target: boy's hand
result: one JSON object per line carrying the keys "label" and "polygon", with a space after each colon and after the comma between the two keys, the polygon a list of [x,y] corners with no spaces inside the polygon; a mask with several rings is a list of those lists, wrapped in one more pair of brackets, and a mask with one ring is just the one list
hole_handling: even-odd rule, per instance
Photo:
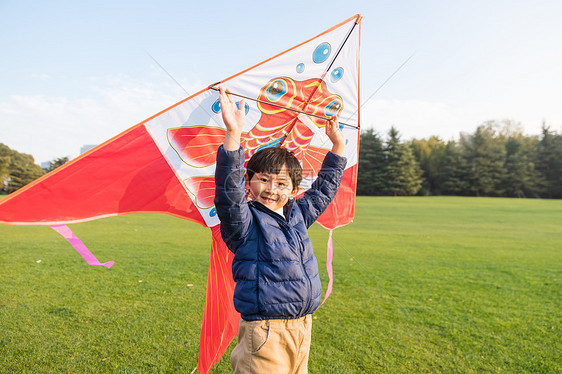
{"label": "boy's hand", "polygon": [[339,130],[339,125],[337,116],[334,116],[327,122],[326,127],[326,134],[332,142],[333,146],[331,152],[336,154],[342,156],[344,155],[345,147],[345,139],[340,129]]}
{"label": "boy's hand", "polygon": [[240,139],[245,121],[245,104],[243,99],[239,103],[239,108],[237,108],[236,104],[222,85],[219,89],[220,92],[219,97],[223,121],[226,127],[226,133],[225,140],[223,145],[226,150],[234,151],[239,149],[240,145]]}

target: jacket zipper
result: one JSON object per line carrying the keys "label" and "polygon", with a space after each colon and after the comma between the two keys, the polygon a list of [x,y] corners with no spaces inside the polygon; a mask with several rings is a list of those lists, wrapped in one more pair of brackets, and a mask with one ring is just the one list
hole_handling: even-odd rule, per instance
{"label": "jacket zipper", "polygon": [[294,234],[294,230],[288,223],[284,222],[283,223],[287,227],[292,239],[295,243],[299,251],[300,259],[300,264],[303,274],[308,282],[307,295],[306,299],[304,302],[303,307],[299,316],[300,317],[304,316],[306,311],[309,310],[311,302],[312,296],[311,298],[312,290],[312,283],[310,278],[304,266],[304,260],[303,256],[302,243]]}
{"label": "jacket zipper", "polygon": [[278,213],[272,211],[266,207],[264,207],[258,203],[257,204],[253,204],[256,208],[280,221],[282,225],[286,227],[292,239],[298,247],[300,258],[300,265],[303,273],[305,277],[308,282],[307,297],[305,301],[302,309],[299,316],[297,317],[301,317],[305,315],[305,312],[309,310],[312,298],[312,283],[310,278],[304,266],[303,252],[302,247],[302,242],[297,239],[293,233],[294,229],[290,225],[288,222],[288,216],[290,212],[287,212],[287,216],[284,220]]}

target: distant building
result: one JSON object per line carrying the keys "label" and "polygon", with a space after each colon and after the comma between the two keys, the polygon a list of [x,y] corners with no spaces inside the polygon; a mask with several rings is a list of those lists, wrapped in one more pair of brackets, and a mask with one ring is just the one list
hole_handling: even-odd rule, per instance
{"label": "distant building", "polygon": [[80,154],[82,154],[88,151],[97,146],[98,145],[86,145],[82,146],[80,150]]}

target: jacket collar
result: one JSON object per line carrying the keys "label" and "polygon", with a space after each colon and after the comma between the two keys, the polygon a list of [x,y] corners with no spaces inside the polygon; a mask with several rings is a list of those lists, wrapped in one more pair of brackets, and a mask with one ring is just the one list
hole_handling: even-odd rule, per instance
{"label": "jacket collar", "polygon": [[285,205],[283,209],[284,218],[283,216],[268,208],[264,205],[259,202],[252,200],[248,202],[249,205],[271,216],[282,220],[286,222],[288,222],[289,218],[289,215],[292,209],[294,201],[294,199],[290,199]]}

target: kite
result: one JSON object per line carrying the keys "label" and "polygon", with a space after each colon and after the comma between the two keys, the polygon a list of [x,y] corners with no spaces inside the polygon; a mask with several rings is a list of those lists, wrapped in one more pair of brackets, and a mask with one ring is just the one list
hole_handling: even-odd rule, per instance
{"label": "kite", "polygon": [[209,86],[134,126],[19,190],[0,201],[0,223],[15,225],[49,225],[69,241],[91,265],[112,266],[113,262],[100,263],[66,225],[88,221],[116,215],[158,213],[171,215],[198,223],[211,229],[213,237],[201,334],[198,371],[205,374],[220,359],[237,332],[240,315],[234,310],[232,298],[234,286],[231,269],[233,256],[220,237],[219,222],[214,205],[214,169],[217,149],[224,139],[225,128],[222,122],[217,87],[224,85],[235,98],[245,99],[246,121],[242,141],[247,159],[262,148],[280,146],[292,150],[303,165],[303,181],[299,187],[302,194],[310,187],[331,144],[323,132],[327,118],[338,114],[341,129],[346,139],[345,155],[348,160],[341,185],[335,198],[317,222],[329,232],[327,269],[330,276],[325,299],[332,289],[331,251],[332,230],[350,223],[354,217],[359,139],[359,52],[361,15],[356,15],[302,43],[235,75]]}

